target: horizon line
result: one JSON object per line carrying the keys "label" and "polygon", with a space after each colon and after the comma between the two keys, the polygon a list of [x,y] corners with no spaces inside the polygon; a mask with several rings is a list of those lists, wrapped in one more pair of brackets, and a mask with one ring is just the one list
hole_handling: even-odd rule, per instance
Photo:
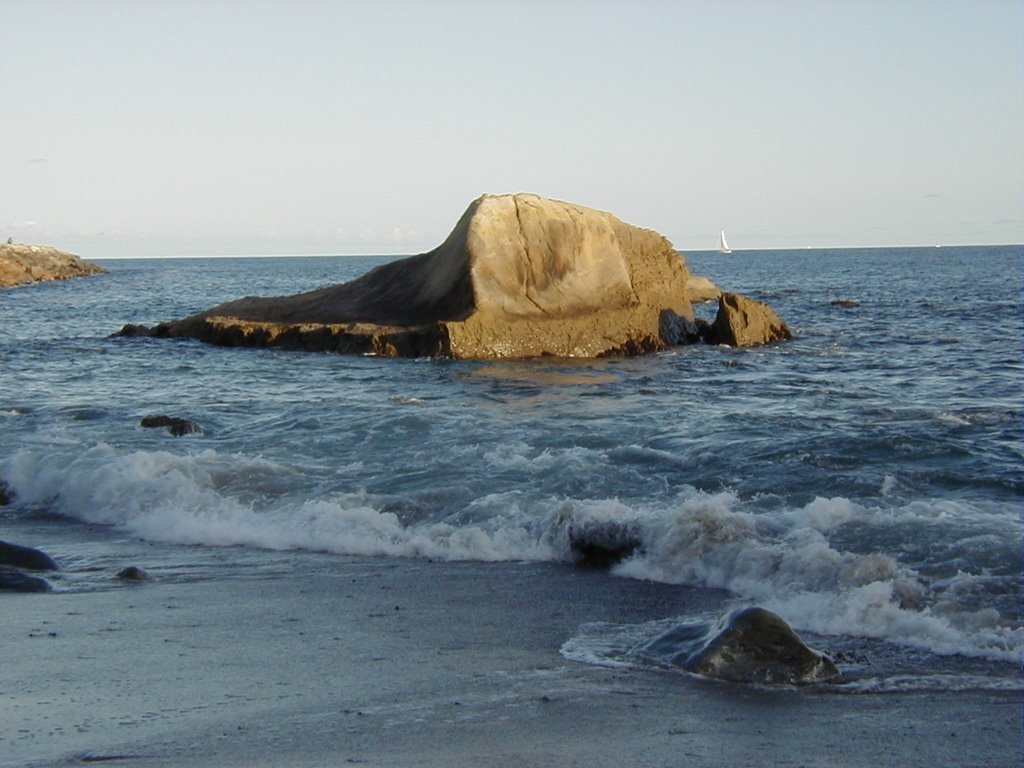
{"label": "horizon line", "polygon": [[[95,260],[146,260],[169,259],[231,259],[254,258],[355,258],[408,257],[430,252],[429,250],[413,253],[389,252],[367,253],[339,253],[335,252],[317,253],[237,253],[203,254],[177,254],[122,256],[92,256],[87,258]],[[699,253],[720,254],[726,256],[740,252],[830,250],[863,250],[909,248],[933,249],[969,247],[1024,247],[1024,243],[939,243],[937,244],[923,244],[811,246],[756,247],[732,248],[729,253],[721,253],[716,247],[700,248],[681,248],[672,246],[677,253]],[[15,243],[19,245],[31,245],[26,243]]]}

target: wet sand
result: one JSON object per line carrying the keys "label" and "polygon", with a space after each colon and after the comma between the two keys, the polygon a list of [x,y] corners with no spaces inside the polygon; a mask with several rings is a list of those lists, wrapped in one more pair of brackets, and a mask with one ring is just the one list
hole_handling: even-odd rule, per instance
{"label": "wet sand", "polygon": [[558,649],[586,621],[629,623],[717,608],[725,596],[711,591],[640,582],[555,564],[488,564],[307,556],[300,574],[286,567],[167,579],[74,593],[0,594],[4,644],[0,673],[0,766],[75,765],[98,762],[136,766],[600,766],[1003,766],[1021,763],[1021,693],[969,691],[854,694],[792,689],[768,690],[713,682],[655,670],[606,668],[571,662]]}

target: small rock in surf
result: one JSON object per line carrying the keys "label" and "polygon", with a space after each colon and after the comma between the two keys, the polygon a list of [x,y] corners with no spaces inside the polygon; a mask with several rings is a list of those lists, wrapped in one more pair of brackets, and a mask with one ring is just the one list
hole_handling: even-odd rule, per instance
{"label": "small rock in surf", "polygon": [[833,661],[827,656],[806,646],[788,624],[776,614],[758,607],[752,607],[731,612],[715,623],[682,624],[635,648],[633,654],[641,658],[671,666],[679,667],[694,674],[728,681],[745,683],[802,685],[834,679],[840,674]]}
{"label": "small rock in surf", "polygon": [[149,416],[142,419],[139,425],[146,428],[155,428],[166,427],[172,436],[181,436],[194,433],[203,434],[202,428],[194,422],[182,418],[165,416]]}

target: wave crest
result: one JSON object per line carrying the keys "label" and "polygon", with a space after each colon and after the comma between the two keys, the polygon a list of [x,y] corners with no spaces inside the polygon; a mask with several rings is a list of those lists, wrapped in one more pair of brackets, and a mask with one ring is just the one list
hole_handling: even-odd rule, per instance
{"label": "wave crest", "polygon": [[[731,492],[705,493],[689,487],[673,500],[639,506],[619,499],[537,498],[524,489],[484,495],[447,509],[429,508],[411,520],[389,509],[388,501],[355,487],[310,489],[309,473],[258,457],[207,450],[182,455],[164,451],[121,452],[103,443],[84,450],[58,444],[45,451],[24,449],[5,461],[0,473],[21,504],[97,524],[111,525],[149,540],[214,546],[245,545],[277,550],[300,549],[355,555],[422,557],[447,560],[571,560],[574,531],[621,530],[637,543],[614,569],[619,576],[724,589],[782,615],[796,628],[820,633],[880,638],[941,653],[1019,660],[1024,642],[1018,611],[1020,587],[1013,573],[964,573],[957,569],[958,549],[950,548],[947,575],[920,567],[890,543],[871,545],[874,536],[924,537],[938,525],[990,527],[1000,517],[991,510],[917,500],[897,508],[871,508],[843,498],[815,499],[802,507],[768,510]],[[1005,600],[999,610],[979,601],[1002,590]],[[516,447],[508,455],[495,451],[496,461],[521,461]],[[844,545],[843,530],[859,526],[858,535]],[[341,471],[333,482],[340,485],[347,473]]]}

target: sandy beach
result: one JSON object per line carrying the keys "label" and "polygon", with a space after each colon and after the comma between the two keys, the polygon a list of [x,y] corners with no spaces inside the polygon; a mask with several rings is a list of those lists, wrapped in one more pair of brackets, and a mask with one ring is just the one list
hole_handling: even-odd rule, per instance
{"label": "sandy beach", "polygon": [[352,764],[388,766],[753,766],[998,766],[1020,761],[1020,692],[978,692],[846,694],[807,689],[768,690],[715,682],[654,670],[600,667],[568,661],[558,649],[584,622],[632,622],[713,608],[724,596],[712,591],[635,581],[560,564],[482,564],[302,555],[303,573],[295,572],[296,558],[268,553],[259,571],[226,567],[218,578],[184,576],[79,592],[0,596],[5,638],[0,680],[0,765],[7,767],[106,763],[155,766],[318,766]]}

